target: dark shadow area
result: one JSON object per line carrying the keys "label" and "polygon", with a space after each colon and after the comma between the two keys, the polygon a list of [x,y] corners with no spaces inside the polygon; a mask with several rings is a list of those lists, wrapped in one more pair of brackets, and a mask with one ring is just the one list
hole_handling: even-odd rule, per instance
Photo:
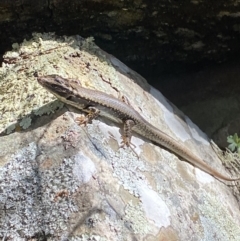
{"label": "dark shadow area", "polygon": [[[26,116],[25,116],[17,121],[17,122],[7,127],[0,133],[0,137],[6,135],[16,132],[20,132],[25,133],[23,132],[28,132],[37,128],[43,126],[48,123],[49,123],[49,115],[51,114],[51,120],[53,120],[57,118],[67,111],[67,110],[68,109],[64,108],[59,109],[58,107],[54,110],[55,112],[47,114],[46,111],[46,109],[52,110],[54,109],[50,107],[53,106],[58,106],[59,104],[58,105],[59,101],[57,100],[43,106],[37,110],[38,113],[42,113],[43,114],[38,114],[36,115],[36,110],[32,111],[33,112]],[[24,129],[21,125],[21,121],[24,119],[26,119],[29,118],[31,119],[31,124],[28,128]]]}

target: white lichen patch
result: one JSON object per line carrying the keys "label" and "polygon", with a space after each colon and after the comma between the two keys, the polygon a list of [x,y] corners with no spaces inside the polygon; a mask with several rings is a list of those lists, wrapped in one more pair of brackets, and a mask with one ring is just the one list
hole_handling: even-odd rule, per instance
{"label": "white lichen patch", "polygon": [[[133,156],[134,154],[131,149],[127,152],[124,150],[120,150],[121,153],[119,162],[112,162],[113,172],[113,176],[117,177],[119,181],[119,183],[123,185],[124,189],[128,190],[129,192],[130,193],[137,197],[139,197],[139,187],[144,184],[144,185],[148,185],[148,182],[146,178],[143,173],[139,172],[140,171],[142,171],[146,170],[146,168],[143,161],[139,160],[138,159],[138,158]],[[129,151],[131,156],[132,154],[132,159],[130,155],[129,157]],[[134,170],[139,170],[139,171],[138,172]]]}
{"label": "white lichen patch", "polygon": [[141,206],[137,205],[133,205],[130,201],[129,203],[125,209],[125,219],[129,222],[131,223],[131,227],[133,230],[135,234],[137,234],[146,235],[151,229],[150,224],[147,220],[145,216],[145,214]]}
{"label": "white lichen patch", "polygon": [[[19,240],[24,237],[26,240],[33,236],[42,235],[52,235],[56,237],[64,234],[67,230],[67,226],[68,220],[71,214],[78,211],[78,207],[70,197],[79,187],[82,184],[73,176],[73,167],[76,161],[69,159],[65,159],[61,165],[53,169],[44,170],[40,170],[37,159],[38,151],[37,146],[33,143],[31,143],[16,154],[12,156],[11,161],[0,170],[0,238]],[[57,194],[64,189],[66,196],[58,197]]]}

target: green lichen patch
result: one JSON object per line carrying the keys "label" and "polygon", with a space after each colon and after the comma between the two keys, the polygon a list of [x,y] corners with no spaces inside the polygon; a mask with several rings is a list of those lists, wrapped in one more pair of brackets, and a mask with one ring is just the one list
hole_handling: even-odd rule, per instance
{"label": "green lichen patch", "polygon": [[[219,201],[223,202],[228,200],[224,198],[223,196],[221,200],[210,194],[205,193],[204,197],[204,201],[203,202],[199,207],[202,213],[201,217],[200,215],[201,222],[203,226],[203,233],[204,237],[201,239],[206,240],[230,240],[235,241],[240,240],[240,234],[239,225],[237,225],[234,219],[238,218],[237,214],[232,212],[232,215],[228,215],[227,208],[226,210],[223,206],[219,205]],[[226,206],[229,204],[226,201]],[[229,210],[232,207],[228,207]]]}
{"label": "green lichen patch", "polygon": [[148,221],[146,220],[144,212],[140,206],[135,206],[130,202],[126,207],[125,212],[126,214],[125,218],[131,222],[131,226],[135,234],[139,233],[137,234],[146,235],[149,231],[150,229]]}
{"label": "green lichen patch", "polygon": [[[33,38],[29,40],[25,40],[20,44],[14,43],[12,51],[7,52],[4,56],[4,61],[0,70],[0,133],[10,133],[18,128],[19,130],[26,129],[32,124],[32,115],[38,115],[49,114],[62,106],[62,104],[46,105],[55,100],[55,97],[40,86],[36,79],[37,75],[57,74],[66,77],[80,79],[84,84],[82,85],[94,86],[99,89],[103,88],[104,83],[108,86],[112,85],[112,82],[118,83],[116,72],[110,63],[105,57],[105,53],[98,48],[93,42],[93,38],[84,39],[78,36],[72,37],[58,37],[51,33],[45,34],[34,33]],[[41,108],[45,104],[49,109]],[[107,76],[105,80],[103,76]]]}

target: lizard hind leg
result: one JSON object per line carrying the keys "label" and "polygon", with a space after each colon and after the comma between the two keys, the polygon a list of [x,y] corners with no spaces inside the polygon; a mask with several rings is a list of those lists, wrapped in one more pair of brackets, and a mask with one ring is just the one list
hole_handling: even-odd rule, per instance
{"label": "lizard hind leg", "polygon": [[124,120],[124,124],[123,131],[122,140],[121,144],[119,148],[130,147],[133,152],[135,153],[138,158],[139,158],[139,156],[134,149],[135,148],[137,147],[132,143],[131,142],[132,132],[132,128],[135,124],[136,123],[132,120],[126,120],[125,122]]}

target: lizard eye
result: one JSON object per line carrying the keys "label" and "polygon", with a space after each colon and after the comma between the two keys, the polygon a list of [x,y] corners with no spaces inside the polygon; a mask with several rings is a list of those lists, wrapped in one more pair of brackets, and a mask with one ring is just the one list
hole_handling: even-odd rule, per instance
{"label": "lizard eye", "polygon": [[72,96],[71,95],[64,97],[68,100],[71,100],[72,98]]}
{"label": "lizard eye", "polygon": [[55,78],[55,80],[56,82],[61,84],[62,83],[60,79],[59,78]]}

